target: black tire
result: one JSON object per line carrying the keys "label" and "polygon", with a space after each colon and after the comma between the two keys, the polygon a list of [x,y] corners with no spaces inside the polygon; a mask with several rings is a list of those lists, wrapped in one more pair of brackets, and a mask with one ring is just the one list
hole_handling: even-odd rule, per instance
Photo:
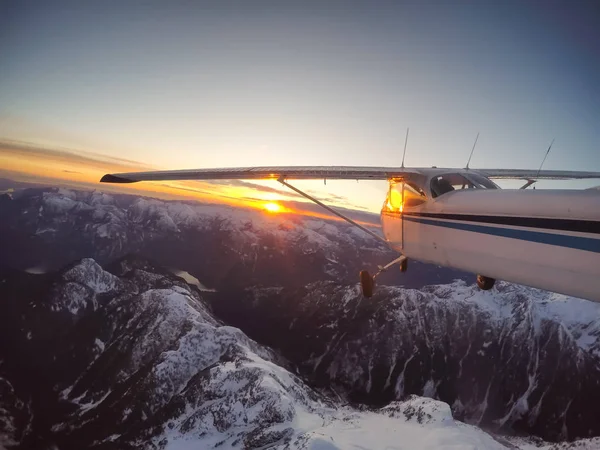
{"label": "black tire", "polygon": [[492,289],[495,283],[495,279],[491,278],[481,275],[477,274],[477,284],[480,289],[485,291],[488,290]]}
{"label": "black tire", "polygon": [[407,269],[408,259],[404,259],[400,264],[400,272],[403,273],[407,271]]}
{"label": "black tire", "polygon": [[367,298],[371,298],[373,296],[374,288],[375,283],[373,278],[368,271],[361,271],[359,275],[360,279],[361,288],[363,296]]}

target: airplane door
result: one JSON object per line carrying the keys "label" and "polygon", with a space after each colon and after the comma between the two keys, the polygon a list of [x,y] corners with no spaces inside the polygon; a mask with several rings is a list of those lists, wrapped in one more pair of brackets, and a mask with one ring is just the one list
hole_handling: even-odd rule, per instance
{"label": "airplane door", "polygon": [[385,236],[389,244],[396,250],[400,252],[404,244],[402,210],[402,200],[401,183],[395,180],[390,180],[388,192],[381,213],[382,228]]}
{"label": "airplane door", "polygon": [[405,201],[405,181],[400,184],[402,185],[401,192],[401,205],[400,210],[401,232],[401,238],[402,240],[401,249],[404,250],[405,237],[404,234],[404,217],[403,212]]}
{"label": "airplane door", "polygon": [[426,204],[427,199],[423,191],[415,184],[409,181],[402,181],[391,184],[390,191],[390,202],[398,217],[397,227],[401,245],[397,249],[408,256],[413,255],[418,255],[424,243],[421,227],[416,219],[419,213]]}

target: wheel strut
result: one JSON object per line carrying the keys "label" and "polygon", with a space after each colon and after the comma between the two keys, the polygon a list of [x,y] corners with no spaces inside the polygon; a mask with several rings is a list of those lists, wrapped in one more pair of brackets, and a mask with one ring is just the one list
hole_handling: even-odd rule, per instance
{"label": "wheel strut", "polygon": [[379,266],[379,271],[372,277],[375,278],[382,273],[386,271],[391,267],[396,264],[400,264],[400,271],[402,272],[406,272],[407,268],[407,257],[403,255],[401,255],[401,256],[392,261],[384,266]]}

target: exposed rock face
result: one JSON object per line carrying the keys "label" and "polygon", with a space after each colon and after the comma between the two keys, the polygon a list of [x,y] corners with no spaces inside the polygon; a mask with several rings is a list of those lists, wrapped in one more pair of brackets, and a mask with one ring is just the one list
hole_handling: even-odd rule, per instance
{"label": "exposed rock face", "polygon": [[[320,432],[346,443],[338,432],[346,421],[376,429],[386,410],[379,410],[371,424],[368,412],[341,412],[281,367],[293,367],[314,386],[328,390],[335,398],[380,407],[415,394],[448,402],[455,417],[494,431],[531,434],[554,440],[600,435],[600,340],[600,310],[597,304],[504,283],[486,293],[455,279],[473,280],[472,276],[411,261],[408,274],[390,271],[377,280],[381,286],[369,302],[360,297],[355,279],[358,270],[386,262],[395,256],[374,240],[341,223],[306,217],[269,215],[222,206],[191,204],[68,190],[31,189],[0,197],[0,263],[13,268],[1,272],[0,288],[0,446],[18,442],[25,448],[45,448],[53,442],[61,448],[124,448],[142,445],[169,446],[175,441],[201,436],[202,443],[245,446],[280,440],[287,445],[317,445]],[[200,292],[172,275],[176,268],[199,278]],[[86,258],[54,274],[34,275],[83,257],[95,257],[107,270]],[[130,257],[111,265],[128,252],[150,258],[154,263]],[[251,339],[276,349],[289,363]],[[241,328],[250,338],[223,323]],[[276,404],[278,413],[264,412]],[[385,286],[404,282],[404,287]]]}
{"label": "exposed rock face", "polygon": [[10,448],[110,449],[145,448],[237,448],[342,449],[359,442],[364,448],[382,448],[402,439],[414,448],[437,448],[443,444],[481,446],[493,449],[506,448],[480,430],[453,421],[448,405],[417,397],[393,403],[378,411],[343,409],[310,388],[285,368],[288,364],[270,350],[257,344],[236,328],[229,327],[216,320],[196,290],[170,274],[139,260],[127,259],[111,266],[112,274],[88,258],[53,276],[3,272],[0,287],[0,356],[2,363],[0,426],[1,445]]}
{"label": "exposed rock face", "polygon": [[381,286],[371,300],[363,299],[356,288],[318,281],[303,289],[246,288],[244,295],[218,293],[213,301],[216,314],[232,324],[242,326],[253,337],[278,349],[321,386],[338,385],[337,391],[347,392],[351,400],[380,406],[411,393],[439,399],[450,404],[456,417],[492,430],[533,434],[552,440],[570,439],[600,434],[600,326],[600,305],[502,282],[494,291],[484,292],[460,282],[417,290]]}
{"label": "exposed rock face", "polygon": [[7,378],[0,378],[0,448],[7,448],[18,445],[26,432],[31,421],[32,414],[28,406],[18,397],[12,384]]}
{"label": "exposed rock face", "polygon": [[[24,447],[54,443],[60,448],[87,448],[109,443],[115,448],[150,446],[163,447],[169,440],[152,440],[166,430],[205,433],[207,441],[236,438],[241,425],[246,429],[243,439],[266,445],[273,434],[272,426],[291,421],[300,407],[308,411],[322,399],[285,369],[281,358],[247,338],[240,330],[226,326],[213,317],[205,304],[190,286],[168,273],[139,262],[127,260],[112,268],[119,276],[107,272],[88,258],[52,278],[32,274],[18,281],[13,277],[2,284],[1,325],[2,361],[7,380],[2,379],[3,402],[13,405],[4,422],[4,445],[20,442]],[[16,391],[31,402],[32,425],[18,418],[25,406]],[[42,281],[47,289],[28,291],[23,282],[32,287]]]}

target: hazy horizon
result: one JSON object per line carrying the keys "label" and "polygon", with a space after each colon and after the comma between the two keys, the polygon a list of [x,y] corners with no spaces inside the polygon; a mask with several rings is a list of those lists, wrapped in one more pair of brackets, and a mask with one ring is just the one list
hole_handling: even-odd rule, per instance
{"label": "hazy horizon", "polygon": [[[556,139],[544,169],[600,170],[600,5],[588,0],[576,2],[412,2],[235,2],[118,2],[86,3],[70,1],[34,2],[4,2],[0,13],[0,139],[21,141],[54,153],[0,151],[1,166],[28,174],[91,182],[102,172],[148,168],[169,169],[263,165],[353,165],[400,166],[406,128],[411,127],[405,165],[464,167],[477,132],[481,134],[470,167],[538,168],[551,141]],[[385,195],[386,183],[305,182],[300,185],[338,203],[378,211]],[[250,196],[250,186],[213,187],[207,195]],[[539,187],[591,187],[596,181],[569,183],[539,182]],[[89,163],[70,155],[84,150],[107,164]],[[287,194],[273,183],[273,199]]]}

